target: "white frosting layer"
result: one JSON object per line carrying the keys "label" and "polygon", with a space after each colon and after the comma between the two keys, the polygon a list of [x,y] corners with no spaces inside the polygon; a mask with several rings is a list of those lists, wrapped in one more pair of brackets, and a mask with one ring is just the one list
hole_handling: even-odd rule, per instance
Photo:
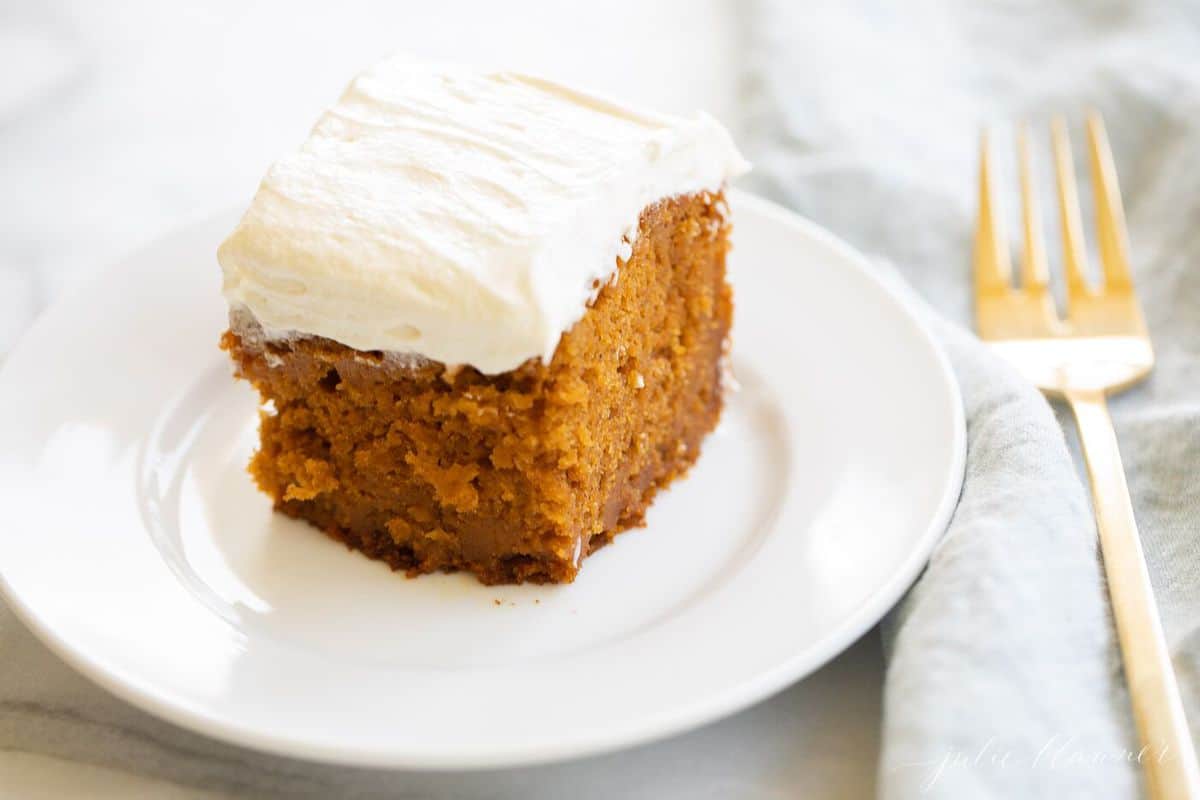
{"label": "white frosting layer", "polygon": [[356,77],[336,106],[322,117],[301,149],[272,166],[238,227],[218,250],[228,302],[248,308],[267,330],[321,335],[358,349],[406,352],[449,364],[469,364],[486,373],[509,371],[535,355],[549,361],[562,334],[582,316],[598,282],[606,282],[628,252],[641,210],[663,197],[716,188],[748,168],[725,129],[705,114],[689,119],[637,111],[527,75],[412,63],[395,58]]}

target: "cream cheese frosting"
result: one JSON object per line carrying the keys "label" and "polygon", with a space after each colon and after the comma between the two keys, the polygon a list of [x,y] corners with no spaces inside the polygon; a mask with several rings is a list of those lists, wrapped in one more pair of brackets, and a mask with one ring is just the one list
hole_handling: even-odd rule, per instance
{"label": "cream cheese frosting", "polygon": [[300,150],[272,165],[238,226],[218,250],[226,297],[233,309],[248,309],[269,334],[323,336],[357,349],[408,353],[448,364],[468,364],[488,374],[509,371],[534,356],[549,362],[562,334],[582,317],[598,286],[608,281],[629,253],[641,210],[662,198],[715,189],[748,168],[725,129],[707,114],[686,118],[639,111],[529,75],[392,59],[356,77],[334,107],[322,116]]}

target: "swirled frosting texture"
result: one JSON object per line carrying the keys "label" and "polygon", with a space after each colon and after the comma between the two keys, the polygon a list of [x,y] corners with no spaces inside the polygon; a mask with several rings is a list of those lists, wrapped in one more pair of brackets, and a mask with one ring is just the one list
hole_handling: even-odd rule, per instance
{"label": "swirled frosting texture", "polygon": [[297,152],[272,165],[238,226],[218,250],[226,297],[232,306],[248,308],[269,333],[320,335],[358,349],[411,353],[449,364],[468,364],[486,373],[509,371],[533,356],[549,361],[561,335],[583,315],[597,285],[609,280],[628,251],[642,209],[664,197],[718,187],[748,167],[725,130],[708,115],[683,118],[637,111],[527,75],[391,60],[358,76]]}

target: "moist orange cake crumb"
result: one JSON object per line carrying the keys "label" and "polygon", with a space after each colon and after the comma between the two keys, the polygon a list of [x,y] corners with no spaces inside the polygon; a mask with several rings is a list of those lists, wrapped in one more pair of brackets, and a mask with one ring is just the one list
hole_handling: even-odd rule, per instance
{"label": "moist orange cake crumb", "polygon": [[282,513],[309,522],[348,546],[410,574],[466,569],[485,583],[573,581],[584,558],[622,531],[640,525],[655,494],[689,469],[721,413],[724,360],[733,309],[725,273],[729,228],[722,192],[701,191],[660,200],[642,211],[631,251],[576,324],[563,334],[549,363],[532,357],[513,370],[496,374],[393,353],[359,350],[313,334],[272,339],[247,310],[235,309],[221,343],[235,361],[237,374],[255,386],[263,401],[259,448],[249,467],[254,479]]}

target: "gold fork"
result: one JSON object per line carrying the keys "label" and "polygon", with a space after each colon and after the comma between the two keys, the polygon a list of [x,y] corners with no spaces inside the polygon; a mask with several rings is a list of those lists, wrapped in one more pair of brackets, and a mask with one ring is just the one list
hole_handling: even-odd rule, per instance
{"label": "gold fork", "polygon": [[1024,236],[1019,288],[1013,285],[1007,245],[992,199],[993,169],[987,137],[983,140],[980,180],[980,208],[975,257],[976,320],[980,336],[1046,394],[1066,400],[1074,413],[1091,483],[1100,544],[1134,713],[1143,748],[1141,759],[1150,798],[1200,798],[1200,772],[1151,586],[1105,396],[1142,380],[1153,368],[1154,356],[1132,280],[1124,218],[1113,161],[1101,118],[1091,113],[1086,123],[1103,280],[1094,288],[1086,276],[1085,252],[1072,156],[1065,122],[1059,117],[1051,126],[1062,232],[1067,301],[1066,319],[1059,318],[1049,286],[1049,275],[1033,181],[1028,129],[1020,127],[1018,141]]}

